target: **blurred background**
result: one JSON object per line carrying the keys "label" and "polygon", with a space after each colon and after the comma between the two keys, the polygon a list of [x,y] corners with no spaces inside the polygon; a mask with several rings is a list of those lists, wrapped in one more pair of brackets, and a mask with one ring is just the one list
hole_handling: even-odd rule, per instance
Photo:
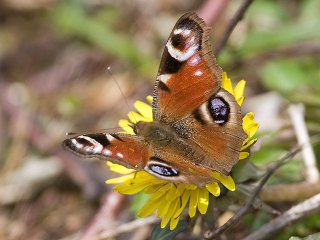
{"label": "blurred background", "polygon": [[[141,198],[129,199],[112,194],[111,187],[104,184],[104,180],[116,176],[107,169],[105,163],[83,161],[62,149],[61,143],[66,137],[65,132],[82,133],[119,130],[117,124],[119,118],[125,118],[136,100],[145,100],[146,96],[152,94],[153,86],[164,45],[174,24],[184,12],[199,10],[210,13],[210,7],[215,8],[215,1],[167,0],[110,1],[106,0],[59,1],[55,0],[1,0],[0,8],[0,239],[77,239],[91,224],[103,201],[114,195],[119,203],[116,209],[107,216],[109,227],[134,219],[135,205],[141,205]],[[311,136],[320,133],[320,2],[316,0],[282,0],[278,1],[258,0],[251,5],[243,20],[237,26],[218,58],[218,63],[235,83],[244,78],[247,82],[244,112],[253,111],[260,125],[259,140],[251,160],[261,168],[275,160],[297,142],[291,119],[302,116]],[[302,157],[298,155],[295,159],[281,169],[272,179],[270,184],[302,182],[306,180]],[[221,40],[228,22],[234,15],[242,1],[219,1],[223,5],[222,10],[212,23],[213,31],[212,39],[213,45]],[[313,215],[280,233],[277,239],[287,239],[291,235],[304,236],[320,230],[320,215]],[[250,215],[235,230],[238,236],[250,232],[269,221],[270,217],[264,212]],[[274,204],[281,209],[286,209],[299,199],[288,199]],[[288,114],[287,108],[298,103],[300,108],[293,108],[293,115]],[[319,159],[320,150],[318,145],[314,147],[315,157]],[[306,118],[300,112],[302,105]],[[117,239],[129,239],[120,235]],[[112,76],[107,70],[111,66]],[[120,91],[114,80],[120,85]]]}

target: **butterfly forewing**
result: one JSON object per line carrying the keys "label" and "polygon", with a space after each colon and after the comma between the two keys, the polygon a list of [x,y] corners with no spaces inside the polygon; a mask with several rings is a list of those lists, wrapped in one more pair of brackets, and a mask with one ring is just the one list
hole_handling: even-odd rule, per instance
{"label": "butterfly forewing", "polygon": [[144,143],[142,139],[138,137],[133,135],[116,134],[100,133],[95,134],[87,134],[78,136],[73,138],[67,139],[63,142],[64,147],[74,152],[82,157],[89,158],[97,158],[111,161],[115,163],[120,164],[126,167],[141,170],[149,159],[151,154],[148,145]]}
{"label": "butterfly forewing", "polygon": [[221,74],[221,70],[211,52],[211,46],[208,40],[209,36],[209,30],[201,19],[194,13],[189,13],[182,16],[175,25],[166,44],[160,65],[154,91],[153,112],[155,120],[159,120],[165,122],[172,122],[189,115],[202,103],[208,100],[210,96],[220,88]]}

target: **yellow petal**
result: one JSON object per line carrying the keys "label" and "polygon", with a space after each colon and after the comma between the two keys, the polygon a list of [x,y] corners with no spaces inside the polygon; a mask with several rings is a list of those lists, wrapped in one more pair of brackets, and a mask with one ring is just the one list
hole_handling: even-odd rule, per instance
{"label": "yellow petal", "polygon": [[227,76],[226,72],[223,72],[222,74],[222,78],[221,87],[233,95],[234,95],[233,89],[231,81]]}
{"label": "yellow petal", "polygon": [[213,195],[217,197],[220,195],[220,188],[218,184],[219,183],[213,182],[215,183],[207,184],[206,186],[207,190]]}
{"label": "yellow petal", "polygon": [[177,208],[179,200],[177,197],[175,200],[170,203],[170,207],[169,207],[167,212],[164,216],[161,222],[161,228],[164,228],[169,222],[172,217],[172,216]]}
{"label": "yellow petal", "polygon": [[235,184],[231,176],[226,176],[218,172],[214,171],[212,174],[213,177],[221,182],[225,187],[231,191],[234,191],[235,189]]}
{"label": "yellow petal", "polygon": [[257,141],[256,137],[255,139],[251,139],[249,142],[248,140],[244,141],[244,142],[241,148],[241,151],[243,151],[247,149]]}
{"label": "yellow petal", "polygon": [[251,111],[244,116],[244,117],[242,121],[243,128],[245,132],[248,136],[248,138],[250,138],[256,133],[259,126],[254,120],[254,115]]}
{"label": "yellow petal", "polygon": [[171,204],[171,201],[161,201],[161,203],[158,208],[157,212],[157,216],[159,217],[163,217],[167,212],[168,211]]}
{"label": "yellow petal", "polygon": [[161,189],[160,187],[159,190],[151,195],[150,199],[155,199],[160,198],[161,195],[161,198],[165,198],[165,194],[166,196],[168,189],[169,191],[168,185],[170,184],[164,184],[166,185],[162,185]]}
{"label": "yellow petal", "polygon": [[152,194],[160,190],[161,187],[162,189],[163,184],[154,184],[152,185],[147,187],[144,191],[146,194]]}
{"label": "yellow petal", "polygon": [[146,97],[146,100],[151,104],[153,101],[153,97],[149,95],[149,96]]}
{"label": "yellow petal", "polygon": [[165,199],[168,201],[172,200],[170,201],[172,201],[180,195],[176,194],[177,190],[176,192],[177,189],[174,184],[171,184],[171,188],[166,195]]}
{"label": "yellow petal", "polygon": [[121,165],[112,163],[113,162],[107,161],[107,165],[108,165],[111,171],[122,174],[129,174],[135,171],[135,170],[127,168]]}
{"label": "yellow petal", "polygon": [[172,202],[172,203],[168,212],[167,213],[167,217],[172,218],[175,213],[179,208],[180,199],[178,198],[177,198],[173,201]]}
{"label": "yellow petal", "polygon": [[124,194],[130,195],[135,194],[143,190],[146,186],[139,185],[127,184],[121,184],[123,185],[118,185],[114,187],[114,191]]}
{"label": "yellow petal", "polygon": [[134,107],[138,110],[137,111],[146,119],[144,120],[149,122],[153,120],[152,117],[152,109],[150,105],[145,103],[141,101],[137,101],[134,103]]}
{"label": "yellow petal", "polygon": [[208,190],[204,187],[205,188],[201,188],[200,187],[199,192],[198,209],[201,214],[205,214],[207,211],[209,203],[209,194]]}
{"label": "yellow petal", "polygon": [[243,95],[246,82],[244,80],[240,80],[237,84],[235,88],[234,89],[234,96],[240,106],[241,106],[244,98]]}
{"label": "yellow petal", "polygon": [[240,160],[247,159],[245,158],[249,157],[250,153],[249,155],[249,152],[240,152],[239,159]]}
{"label": "yellow petal", "polygon": [[197,189],[197,186],[192,184],[184,184],[186,189],[193,190]]}
{"label": "yellow petal", "polygon": [[145,217],[150,215],[155,212],[155,211],[158,207],[160,204],[162,202],[157,199],[154,200],[148,200],[148,202],[138,211],[137,215],[140,217]]}
{"label": "yellow petal", "polygon": [[178,218],[171,218],[170,225],[170,229],[171,231],[175,229],[180,219],[180,216],[176,217]]}
{"label": "yellow petal", "polygon": [[191,190],[191,194],[189,204],[189,215],[191,218],[195,216],[198,202],[199,190],[199,188],[196,189],[192,191]]}
{"label": "yellow petal", "polygon": [[226,180],[221,182],[227,189],[231,191],[235,191],[236,187],[235,189],[235,183],[232,177],[231,176],[227,176]]}
{"label": "yellow petal", "polygon": [[145,121],[145,118],[140,114],[136,112],[131,111],[131,113],[130,111],[127,115],[130,121],[130,122],[135,123],[139,122],[140,121]]}
{"label": "yellow petal", "polygon": [[142,178],[140,177],[144,175],[141,170],[141,174],[139,174],[140,172],[135,173],[135,174],[134,178],[127,181],[120,185],[114,187],[114,190],[123,194],[134,194],[139,192],[143,190],[147,187],[155,183],[157,183],[160,181],[156,180],[151,180],[154,178]]}
{"label": "yellow petal", "polygon": [[104,182],[107,184],[120,184],[128,180],[133,178],[135,176],[132,174],[128,175],[127,175],[115,178],[110,179]]}
{"label": "yellow petal", "polygon": [[118,122],[118,125],[123,129],[125,133],[130,134],[134,135],[132,134],[134,134],[133,128],[129,126],[129,121],[124,119],[120,119]]}
{"label": "yellow petal", "polygon": [[184,192],[186,189],[186,188],[185,184],[178,184],[176,189],[176,193],[174,193],[178,196],[181,196]]}
{"label": "yellow petal", "polygon": [[170,220],[170,218],[164,217],[163,217],[161,221],[160,227],[162,228],[162,229],[166,227],[166,226]]}
{"label": "yellow petal", "polygon": [[244,97],[239,97],[241,98],[236,98],[236,100],[240,107],[241,106],[242,106],[244,99]]}
{"label": "yellow petal", "polygon": [[143,170],[136,172],[136,176],[135,179],[136,183],[145,183],[146,185],[157,184],[167,184],[168,182],[157,178],[151,175]]}
{"label": "yellow petal", "polygon": [[182,198],[182,201],[180,207],[181,208],[178,208],[173,216],[175,218],[179,217],[183,211],[186,207],[186,206],[189,201],[190,196],[191,194],[191,190],[186,190],[183,194],[181,200]]}

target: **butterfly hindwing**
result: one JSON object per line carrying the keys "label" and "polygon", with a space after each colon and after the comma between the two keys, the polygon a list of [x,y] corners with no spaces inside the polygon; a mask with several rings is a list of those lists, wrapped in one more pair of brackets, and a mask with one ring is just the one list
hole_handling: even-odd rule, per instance
{"label": "butterfly hindwing", "polygon": [[192,122],[193,133],[192,141],[202,148],[205,153],[210,157],[210,161],[199,164],[211,169],[222,173],[228,175],[233,167],[238,161],[241,147],[243,142],[247,136],[242,127],[242,119],[240,106],[238,104],[232,94],[221,88],[216,94],[212,96],[209,100],[201,105],[188,119],[184,120],[186,122]]}
{"label": "butterfly hindwing", "polygon": [[142,141],[140,137],[134,135],[118,134],[99,133],[95,134],[87,134],[78,136],[73,138],[67,139],[63,142],[64,147],[83,157],[88,158],[97,158],[105,160],[109,160],[117,164],[120,164],[126,167],[135,169],[140,170],[145,166],[147,160],[150,158],[151,152],[147,144]]}
{"label": "butterfly hindwing", "polygon": [[209,28],[205,26],[204,21],[194,13],[189,13],[182,16],[175,25],[166,44],[160,65],[155,86],[153,104],[153,111],[154,119],[164,122],[171,122],[189,115],[195,109],[202,103],[208,100],[208,98],[220,88],[221,76],[222,72],[211,52],[211,46],[209,40]]}

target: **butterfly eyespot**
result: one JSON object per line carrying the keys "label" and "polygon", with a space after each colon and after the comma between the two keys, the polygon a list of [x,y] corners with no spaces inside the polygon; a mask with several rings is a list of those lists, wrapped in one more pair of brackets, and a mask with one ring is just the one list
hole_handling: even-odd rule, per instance
{"label": "butterfly eyespot", "polygon": [[179,172],[176,170],[170,167],[156,164],[150,164],[149,167],[150,170],[155,173],[159,175],[168,177],[172,176],[176,176],[179,175]]}
{"label": "butterfly eyespot", "polygon": [[173,47],[180,50],[180,51],[184,50],[185,46],[185,39],[182,34],[175,34],[177,35],[173,35],[171,38],[171,43]]}
{"label": "butterfly eyespot", "polygon": [[214,122],[220,125],[221,125],[227,122],[229,118],[230,110],[229,104],[222,98],[220,97],[214,97],[209,100],[209,105],[208,107],[211,114],[214,120]]}

